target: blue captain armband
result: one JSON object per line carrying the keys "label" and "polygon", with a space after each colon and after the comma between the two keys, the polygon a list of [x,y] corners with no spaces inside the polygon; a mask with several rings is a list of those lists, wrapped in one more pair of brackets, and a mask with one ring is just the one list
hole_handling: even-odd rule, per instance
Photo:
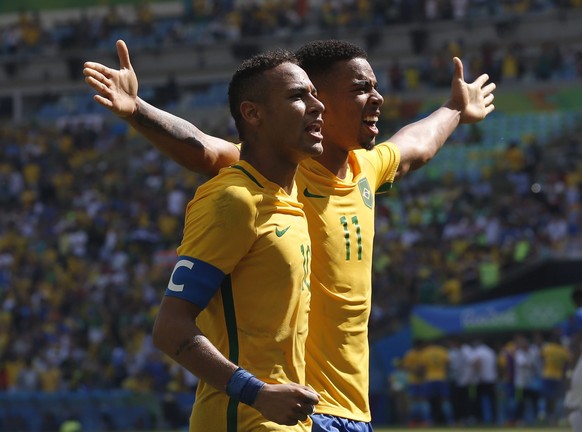
{"label": "blue captain armband", "polygon": [[244,369],[239,367],[230,378],[227,384],[226,392],[230,397],[248,405],[252,406],[255,401],[259,391],[261,390],[265,383],[257,378],[249,372]]}
{"label": "blue captain armband", "polygon": [[180,256],[171,275],[165,295],[179,298],[195,304],[201,308],[205,308],[211,299],[218,290],[225,275],[221,270],[203,261],[187,256]]}

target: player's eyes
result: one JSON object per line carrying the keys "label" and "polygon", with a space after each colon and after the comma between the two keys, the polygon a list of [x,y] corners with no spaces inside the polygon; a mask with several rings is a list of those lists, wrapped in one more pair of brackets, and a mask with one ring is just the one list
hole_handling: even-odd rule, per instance
{"label": "player's eyes", "polygon": [[371,83],[367,81],[363,81],[363,82],[358,83],[358,89],[359,91],[368,92],[375,88]]}

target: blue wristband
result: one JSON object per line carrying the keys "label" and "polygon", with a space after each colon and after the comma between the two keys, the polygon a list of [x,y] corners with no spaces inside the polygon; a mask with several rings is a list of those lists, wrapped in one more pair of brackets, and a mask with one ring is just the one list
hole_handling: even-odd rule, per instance
{"label": "blue wristband", "polygon": [[246,370],[239,367],[233,374],[227,383],[226,392],[230,397],[248,405],[252,405],[255,401],[258,393],[265,384],[265,383],[258,379]]}

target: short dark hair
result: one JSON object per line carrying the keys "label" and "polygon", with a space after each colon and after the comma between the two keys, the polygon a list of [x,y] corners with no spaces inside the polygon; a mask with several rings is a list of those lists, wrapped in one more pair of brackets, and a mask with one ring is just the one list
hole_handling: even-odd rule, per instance
{"label": "short dark hair", "polygon": [[234,120],[240,139],[244,140],[245,135],[244,130],[244,124],[240,110],[240,105],[244,100],[259,101],[264,100],[267,90],[261,77],[264,72],[272,69],[284,63],[289,63],[298,64],[297,58],[292,52],[281,49],[276,49],[255,55],[243,61],[233,75],[229,84],[228,93],[230,112]]}
{"label": "short dark hair", "polygon": [[348,61],[357,58],[367,59],[367,54],[365,50],[355,44],[342,40],[330,39],[328,40],[318,40],[309,42],[305,44],[296,51],[296,55],[299,61],[299,66],[305,70],[310,77],[318,77],[329,72],[334,65],[340,61]]}
{"label": "short dark hair", "polygon": [[582,305],[582,284],[577,284],[574,288],[571,294],[571,298],[573,302],[577,307],[581,307]]}

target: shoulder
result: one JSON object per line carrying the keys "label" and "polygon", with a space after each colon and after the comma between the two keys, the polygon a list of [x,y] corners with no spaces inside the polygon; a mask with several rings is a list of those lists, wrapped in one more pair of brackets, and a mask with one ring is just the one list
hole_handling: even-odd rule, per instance
{"label": "shoulder", "polygon": [[370,150],[360,149],[353,150],[351,153],[353,158],[355,158],[362,171],[366,175],[375,176],[377,182],[376,189],[382,189],[382,184],[390,184],[394,181],[400,161],[400,152],[397,146],[389,141],[378,144]]}
{"label": "shoulder", "polygon": [[198,188],[192,204],[205,207],[207,210],[211,210],[219,216],[236,215],[239,219],[246,215],[250,216],[255,214],[257,207],[257,203],[262,198],[256,186],[245,176],[240,174],[235,170],[227,168]]}
{"label": "shoulder", "polygon": [[361,160],[377,159],[380,158],[385,159],[388,155],[394,159],[399,160],[400,155],[400,151],[397,145],[389,141],[385,141],[375,145],[371,150],[361,149],[356,149],[352,152]]}

